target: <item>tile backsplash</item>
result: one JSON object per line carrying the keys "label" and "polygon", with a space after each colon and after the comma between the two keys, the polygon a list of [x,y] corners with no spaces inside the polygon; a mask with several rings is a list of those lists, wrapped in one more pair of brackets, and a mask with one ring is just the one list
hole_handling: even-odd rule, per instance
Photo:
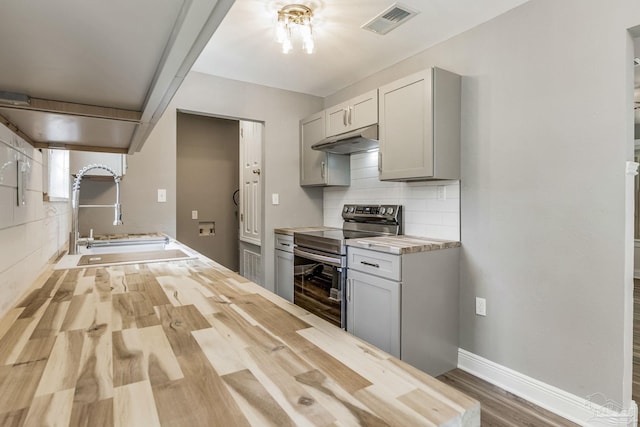
{"label": "tile backsplash", "polygon": [[345,203],[374,204],[403,204],[404,214],[404,234],[441,239],[460,240],[460,181],[394,182],[378,180],[377,160],[378,152],[351,154],[351,185],[347,187],[328,187],[324,189],[323,197],[324,207],[324,226],[342,227],[341,209]]}
{"label": "tile backsplash", "polygon": [[[0,123],[0,315],[4,314],[24,293],[44,270],[51,259],[59,254],[68,238],[70,219],[70,206],[68,202],[43,202],[43,164],[42,153],[19,138]],[[25,169],[25,205],[18,205],[18,161],[22,161]]]}

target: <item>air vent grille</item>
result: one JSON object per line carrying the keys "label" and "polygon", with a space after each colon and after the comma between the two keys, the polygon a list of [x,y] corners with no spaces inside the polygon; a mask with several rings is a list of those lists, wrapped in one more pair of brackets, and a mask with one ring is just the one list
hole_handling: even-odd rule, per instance
{"label": "air vent grille", "polygon": [[398,7],[394,7],[392,10],[382,16],[383,19],[394,22],[399,22],[407,17],[412,14],[411,13],[405,10]]}
{"label": "air vent grille", "polygon": [[369,21],[360,27],[366,30],[371,31],[377,34],[383,35],[388,33],[418,14],[419,12],[399,3],[395,3],[386,9]]}

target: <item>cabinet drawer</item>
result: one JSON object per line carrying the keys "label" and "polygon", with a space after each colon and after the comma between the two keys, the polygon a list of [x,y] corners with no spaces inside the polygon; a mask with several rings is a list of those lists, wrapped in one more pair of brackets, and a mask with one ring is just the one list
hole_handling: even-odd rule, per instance
{"label": "cabinet drawer", "polygon": [[293,236],[289,235],[281,234],[275,234],[275,249],[277,249],[293,253]]}
{"label": "cabinet drawer", "polygon": [[348,247],[348,268],[385,278],[401,281],[401,256],[357,248]]}

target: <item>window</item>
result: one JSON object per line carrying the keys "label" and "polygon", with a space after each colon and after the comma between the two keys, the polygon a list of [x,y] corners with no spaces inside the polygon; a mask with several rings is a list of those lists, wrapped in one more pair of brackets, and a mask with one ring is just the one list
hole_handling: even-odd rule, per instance
{"label": "window", "polygon": [[45,185],[47,192],[49,201],[61,201],[68,200],[70,188],[69,181],[70,177],[69,170],[69,151],[49,149],[47,152],[47,185]]}

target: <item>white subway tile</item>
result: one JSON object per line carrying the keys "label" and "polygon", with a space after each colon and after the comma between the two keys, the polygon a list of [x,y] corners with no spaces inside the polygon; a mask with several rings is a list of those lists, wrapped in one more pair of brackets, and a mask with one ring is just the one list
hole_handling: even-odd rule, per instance
{"label": "white subway tile", "polygon": [[17,152],[5,144],[0,144],[0,186],[4,186],[17,187]]}
{"label": "white subway tile", "polygon": [[0,272],[3,272],[25,257],[27,253],[26,246],[26,226],[22,225],[23,226],[16,226],[0,230]]}
{"label": "white subway tile", "polygon": [[14,224],[13,211],[13,206],[16,202],[16,190],[12,188],[0,186],[0,230],[11,226]]}

